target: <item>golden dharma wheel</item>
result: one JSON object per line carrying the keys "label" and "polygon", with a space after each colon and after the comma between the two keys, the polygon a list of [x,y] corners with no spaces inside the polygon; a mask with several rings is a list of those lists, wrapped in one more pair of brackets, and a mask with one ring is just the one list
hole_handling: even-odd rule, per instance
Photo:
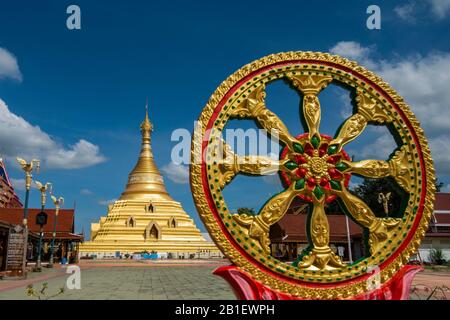
{"label": "golden dharma wheel", "polygon": [[[356,63],[338,56],[313,52],[286,52],[267,56],[246,65],[227,78],[214,92],[200,115],[192,145],[191,186],[197,209],[213,240],[232,263],[255,280],[277,292],[297,297],[312,298],[344,298],[353,297],[370,290],[370,271],[376,268],[382,285],[392,278],[408,261],[412,254],[416,252],[427,229],[433,208],[435,188],[434,170],[427,141],[414,114],[397,93],[379,77]],[[269,227],[283,218],[296,196],[310,203],[307,231],[309,246],[294,264],[286,264],[270,254]],[[270,198],[255,215],[231,213],[222,192],[237,174],[260,175],[279,172],[285,190]],[[369,254],[351,264],[344,263],[329,247],[330,227],[324,205],[337,198],[344,212],[366,231]],[[222,139],[222,131],[230,119],[253,119],[270,134],[276,134],[283,146],[278,160],[257,155],[237,156]],[[408,196],[397,217],[377,217],[366,203],[347,190],[352,174],[369,178],[392,177]],[[265,102],[265,88],[268,83],[282,78],[302,95],[302,117],[306,126],[304,134],[292,135],[282,121]],[[343,85],[353,91],[356,109],[342,124],[333,138],[320,133],[321,108],[318,94],[332,82]],[[350,159],[345,151],[346,144],[359,137],[368,124],[388,126],[399,146],[389,159],[369,159],[355,162]]]}

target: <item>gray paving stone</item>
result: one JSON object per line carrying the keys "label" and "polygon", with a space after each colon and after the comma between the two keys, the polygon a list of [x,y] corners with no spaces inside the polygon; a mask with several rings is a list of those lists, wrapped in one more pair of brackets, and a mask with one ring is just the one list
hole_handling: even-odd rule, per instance
{"label": "gray paving stone", "polygon": [[[153,267],[147,266],[143,267],[99,267],[81,270],[81,290],[68,290],[52,299],[61,299],[78,300],[93,299],[97,300],[106,299],[133,299],[148,300],[152,299],[161,300],[171,299],[175,300],[192,299],[235,299],[234,295],[226,282],[222,279],[211,274],[214,268],[202,266],[182,267]],[[26,286],[1,292],[1,280],[0,282],[0,299],[37,299],[26,295]],[[34,287],[39,290],[43,282],[47,282],[49,287],[48,292],[52,294],[56,293],[60,287],[65,286],[67,276],[63,276],[35,283]]]}

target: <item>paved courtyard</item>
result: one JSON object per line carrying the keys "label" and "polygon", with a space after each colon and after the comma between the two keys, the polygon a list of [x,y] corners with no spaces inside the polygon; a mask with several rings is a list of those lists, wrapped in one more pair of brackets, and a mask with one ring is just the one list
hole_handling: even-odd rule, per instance
{"label": "paved courtyard", "polygon": [[[212,275],[212,271],[220,264],[177,264],[113,263],[101,263],[81,265],[81,289],[66,290],[63,294],[57,296],[53,299],[132,299],[149,300],[156,299],[160,300],[209,299],[235,299],[233,294],[227,283],[220,277]],[[43,282],[47,282],[49,295],[57,293],[60,288],[65,286],[68,275],[63,267],[56,269],[44,269],[44,274],[37,275],[33,274],[31,279],[25,280],[0,280],[0,299],[37,299],[26,295],[26,287],[31,281],[36,290],[41,290]],[[24,283],[19,288],[20,282]],[[38,278],[46,278],[41,280]]]}
{"label": "paved courtyard", "polygon": [[[228,285],[222,278],[212,275],[213,270],[227,262],[201,262],[197,261],[159,262],[105,261],[88,262],[80,263],[81,271],[81,289],[66,290],[52,299],[123,299],[156,300],[213,299],[235,299],[234,295]],[[59,288],[66,286],[68,275],[65,268],[58,267],[53,269],[44,268],[43,273],[30,273],[27,280],[0,280],[0,300],[7,299],[38,299],[27,295],[27,286],[32,283],[36,290],[40,290],[44,282],[48,283],[48,295],[52,295],[58,292]],[[450,286],[450,271],[445,270],[427,270],[416,275],[413,285],[415,290],[411,295],[411,299],[423,299],[429,296],[436,287],[442,288]],[[450,300],[450,292],[439,290],[432,297],[439,299],[445,298]]]}

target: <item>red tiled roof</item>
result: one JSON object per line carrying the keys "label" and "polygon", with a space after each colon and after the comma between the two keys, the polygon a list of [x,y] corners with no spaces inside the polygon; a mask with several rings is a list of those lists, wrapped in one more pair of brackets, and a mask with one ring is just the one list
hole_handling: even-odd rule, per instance
{"label": "red tiled roof", "polygon": [[[437,224],[450,224],[450,214],[445,214],[435,213],[434,215]],[[434,220],[433,217],[431,221],[433,224]]]}
{"label": "red tiled roof", "polygon": [[435,201],[434,210],[449,210],[450,212],[450,193],[436,193],[436,199]]}
{"label": "red tiled roof", "polygon": [[[69,232],[56,232],[55,239],[69,239],[82,241],[84,240],[84,236],[82,235]],[[53,233],[51,232],[44,232],[43,238],[46,239],[52,239],[53,235]]]}
{"label": "red tiled roof", "polygon": [[[74,233],[74,209],[60,209],[59,211],[56,228],[57,232],[61,232]],[[22,224],[23,218],[23,208],[0,208],[0,220],[7,222],[11,224]],[[42,210],[35,208],[30,208],[28,211],[28,225],[29,229],[33,232],[39,232],[40,226],[36,224],[36,215]],[[55,209],[44,209],[48,216],[47,223],[44,227],[44,232],[53,232],[53,228],[55,216]]]}
{"label": "red tiled roof", "polygon": [[[307,241],[306,230],[307,232],[306,225],[307,214],[302,214],[296,215],[290,214],[286,214],[278,223],[271,227],[271,239],[275,241],[280,241],[284,234],[289,236],[284,241]],[[347,241],[346,220],[344,215],[327,215],[330,228],[330,236],[332,241]],[[350,234],[352,238],[362,237],[362,228],[349,219],[349,224]]]}

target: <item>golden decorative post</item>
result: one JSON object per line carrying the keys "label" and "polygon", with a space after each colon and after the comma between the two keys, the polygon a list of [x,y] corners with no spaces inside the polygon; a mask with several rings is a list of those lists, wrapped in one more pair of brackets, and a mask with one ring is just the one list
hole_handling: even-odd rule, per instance
{"label": "golden decorative post", "polygon": [[[51,189],[51,183],[47,182],[46,184],[42,184],[41,182],[37,181],[34,182],[41,193],[41,211],[44,212],[46,201],[46,194],[48,189],[52,190]],[[32,271],[40,272],[41,270],[41,255],[43,236],[43,228],[44,224],[40,224],[40,231],[38,247],[38,253],[36,265],[34,270]]]}
{"label": "golden decorative post", "polygon": [[51,253],[49,262],[48,267],[51,268],[53,267],[54,259],[54,247],[56,234],[57,222],[60,206],[62,206],[64,202],[64,198],[62,197],[57,198],[52,194],[51,193],[51,198],[55,206],[55,216],[53,230],[51,245]]}
{"label": "golden decorative post", "polygon": [[25,173],[25,188],[26,188],[24,209],[23,220],[23,226],[24,244],[22,266],[22,275],[26,278],[26,265],[28,245],[28,228],[27,224],[28,216],[28,211],[29,195],[31,186],[32,178],[32,172],[35,167],[37,172],[39,172],[40,165],[40,161],[36,159],[32,159],[28,164],[24,159],[17,157],[16,159]]}
{"label": "golden decorative post", "polygon": [[25,173],[25,182],[26,192],[24,210],[23,225],[27,227],[28,211],[29,194],[30,190],[32,181],[32,172],[35,166],[37,172],[39,172],[40,165],[40,161],[36,159],[32,159],[28,164],[24,159],[20,158],[17,158],[17,160],[21,166]]}

